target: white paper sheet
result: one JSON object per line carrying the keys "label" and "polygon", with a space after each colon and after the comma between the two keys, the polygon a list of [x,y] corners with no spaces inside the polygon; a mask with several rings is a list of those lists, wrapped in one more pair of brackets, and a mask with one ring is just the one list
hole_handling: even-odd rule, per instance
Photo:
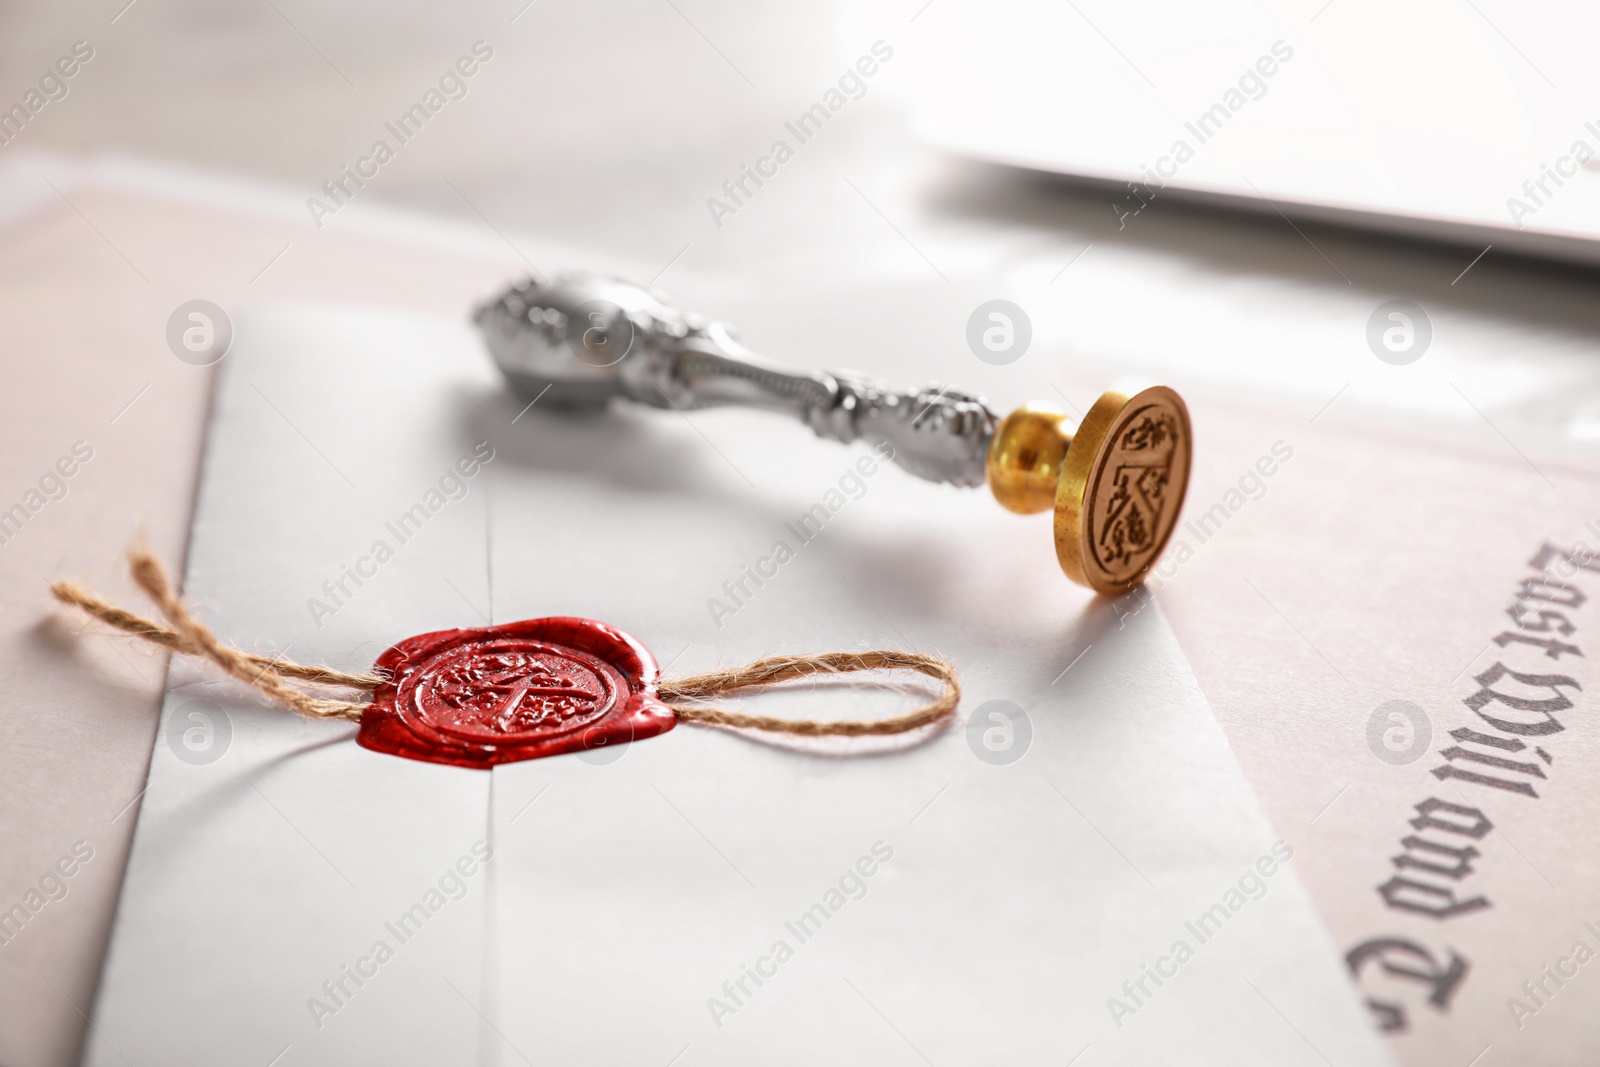
{"label": "white paper sheet", "polygon": [[[188,671],[175,674],[167,718],[202,696],[226,708],[234,727],[230,750],[216,763],[195,767],[159,746],[96,1011],[90,1063],[232,1061],[299,1063],[841,1062],[1384,1063],[1386,1059],[1289,864],[1272,859],[1274,838],[1157,609],[1120,620],[1054,572],[1047,522],[1015,519],[978,494],[927,486],[889,467],[841,486],[864,452],[815,442],[805,430],[746,413],[621,412],[594,423],[544,416],[504,392],[466,322],[299,306],[241,315],[218,398],[189,568],[188,594],[227,638],[300,659],[359,669],[391,642],[423,630],[560,613],[602,618],[635,633],[676,675],[774,652],[891,645],[945,654],[963,670],[963,718],[993,699],[1024,707],[1033,736],[1019,761],[997,765],[978,758],[964,725],[903,751],[814,754],[691,726],[624,748],[612,763],[570,755],[478,773],[384,757],[354,746],[349,726],[304,723]],[[330,1017],[309,1004],[481,838],[495,856]],[[402,545],[389,526],[482,439],[496,458]],[[911,698],[830,690],[779,700],[786,712],[879,713]],[[785,538],[795,553],[771,580],[735,602],[724,588]],[[383,539],[395,552],[329,613],[331,584]],[[784,528],[833,490],[848,500],[808,544]],[[1204,940],[1188,926],[1221,904]],[[819,903],[812,928],[786,928]],[[757,989],[743,968],[772,971]]]}
{"label": "white paper sheet", "polygon": [[[90,1064],[277,1063],[443,1063],[470,1060],[481,1028],[482,929],[493,866],[446,877],[485,835],[490,779],[481,773],[376,756],[354,745],[354,725],[303,722],[192,665],[175,664],[85,1058]],[[471,449],[449,390],[491,387],[487,367],[443,356],[440,345],[461,345],[455,324],[407,322],[384,330],[354,314],[332,335],[317,335],[327,316],[289,312],[241,318],[216,399],[190,550],[186,594],[223,637],[247,648],[361,670],[392,640],[458,619],[446,579],[482,574],[480,487],[441,511],[382,568],[382,575],[328,616],[314,620],[306,602],[368,550],[390,522],[427,492],[453,457]],[[194,765],[178,757],[196,701],[210,702],[231,720],[231,738],[216,761]],[[445,877],[444,905],[390,930]],[[375,973],[360,985],[344,976],[344,967]],[[379,964],[372,950],[385,940],[394,957]]]}

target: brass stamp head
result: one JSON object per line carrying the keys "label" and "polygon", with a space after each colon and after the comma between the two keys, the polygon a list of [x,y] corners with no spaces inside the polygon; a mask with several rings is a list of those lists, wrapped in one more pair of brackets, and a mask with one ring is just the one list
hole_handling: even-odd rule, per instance
{"label": "brass stamp head", "polygon": [[1002,505],[1021,514],[1054,509],[1057,558],[1066,576],[1105,595],[1121,595],[1141,583],[1162,553],[1176,524],[1188,485],[1192,451],[1192,430],[1185,402],[1171,388],[1157,386],[1131,392],[1109,390],[1094,404],[1076,431],[1068,430],[1065,414],[1041,405],[1026,405],[1005,418],[996,430],[987,457],[986,471],[991,491]]}

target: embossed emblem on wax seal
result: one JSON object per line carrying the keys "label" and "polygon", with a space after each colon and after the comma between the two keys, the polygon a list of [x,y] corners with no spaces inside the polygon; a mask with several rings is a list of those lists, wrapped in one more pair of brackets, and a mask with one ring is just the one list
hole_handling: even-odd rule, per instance
{"label": "embossed emblem on wax seal", "polygon": [[357,742],[369,749],[426,761],[478,767],[626,743],[671,730],[677,716],[658,698],[658,667],[648,650],[629,634],[598,621],[555,616],[483,628],[440,631],[406,639],[383,653],[373,665],[389,679],[373,691],[373,700],[363,714]]}

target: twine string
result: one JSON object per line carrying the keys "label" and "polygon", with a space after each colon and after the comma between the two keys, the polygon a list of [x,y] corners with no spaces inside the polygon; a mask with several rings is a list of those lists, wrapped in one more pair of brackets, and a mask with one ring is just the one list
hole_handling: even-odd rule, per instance
{"label": "twine string", "polygon": [[359,720],[365,705],[360,703],[315,697],[289,684],[289,677],[324,685],[371,689],[380,679],[349,675],[323,668],[310,668],[250,654],[220,641],[212,631],[191,614],[174,591],[163,564],[147,551],[137,548],[129,552],[130,569],[137,584],[151,597],[171,625],[170,629],[114,606],[70,582],[53,582],[51,590],[58,600],[77,607],[102,621],[173,651],[209,660],[223,672],[253,688],[272,701],[308,717]]}
{"label": "twine string", "polygon": [[[939,724],[954,714],[961,696],[956,668],[942,659],[913,652],[877,649],[860,652],[839,652],[771,657],[743,666],[662,681],[659,693],[681,720],[704,725],[809,736],[885,736]],[[55,598],[110,626],[172,652],[202,658],[279,705],[308,717],[359,721],[369,703],[316,697],[290,682],[370,692],[386,680],[375,674],[356,674],[251,654],[225,643],[191,613],[173,589],[165,568],[149,551],[137,547],[129,552],[130,569],[135,580],[157,605],[171,626],[164,626],[112,604],[70,581],[56,581],[49,586]],[[698,703],[723,695],[797,679],[879,669],[911,669],[941,683],[937,698],[909,713],[876,720],[810,720],[746,714]]]}
{"label": "twine string", "polygon": [[[199,648],[187,641],[176,631],[117,607],[70,581],[52,583],[50,589],[57,599],[116,628],[173,652],[195,656],[203,655]],[[351,674],[324,667],[303,665],[277,658],[264,657],[234,649],[243,660],[258,670],[270,670],[286,678],[326,685],[371,690],[384,680],[369,674]]]}
{"label": "twine string", "polygon": [[[871,650],[857,653],[839,652],[766,658],[747,665],[662,682],[660,693],[682,720],[737,729],[750,729],[804,736],[877,736],[897,734],[939,723],[954,713],[960,698],[959,681],[953,666],[944,660],[918,653],[893,650]],[[934,701],[901,716],[867,721],[835,721],[799,720],[734,712],[712,706],[676,703],[672,701],[704,699],[798,678],[875,669],[909,669],[941,682],[941,693]]]}

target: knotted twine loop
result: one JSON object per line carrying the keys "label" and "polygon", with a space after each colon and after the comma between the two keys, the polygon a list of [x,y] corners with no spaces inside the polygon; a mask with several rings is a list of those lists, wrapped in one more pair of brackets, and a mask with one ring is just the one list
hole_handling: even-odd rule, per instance
{"label": "knotted twine loop", "polygon": [[[660,693],[682,720],[737,729],[751,729],[805,736],[876,736],[897,734],[939,723],[953,714],[960,700],[959,681],[954,666],[941,659],[911,652],[891,650],[871,650],[858,653],[840,652],[766,658],[745,666],[714,671],[679,679],[662,681]],[[863,671],[878,669],[905,669],[917,671],[942,683],[939,698],[905,715],[870,721],[832,721],[798,720],[733,712],[711,706],[678,704],[671,701],[703,699],[798,678],[813,678],[820,674]]]}
{"label": "knotted twine loop", "polygon": [[[659,693],[681,720],[698,724],[809,736],[885,736],[939,724],[954,714],[961,695],[956,669],[948,661],[910,651],[881,650],[770,657],[751,664],[661,682]],[[57,581],[49,586],[56,599],[116,628],[172,652],[203,658],[281,706],[311,718],[360,720],[368,703],[316,697],[290,684],[290,679],[314,685],[370,692],[386,680],[375,674],[355,674],[251,654],[226,644],[190,613],[174,591],[164,566],[146,550],[136,547],[128,552],[132,577],[164,613],[170,628],[122,609],[69,581]],[[938,698],[908,714],[871,721],[798,720],[740,713],[705,705],[672,701],[696,701],[800,678],[879,669],[914,670],[942,683]]]}

